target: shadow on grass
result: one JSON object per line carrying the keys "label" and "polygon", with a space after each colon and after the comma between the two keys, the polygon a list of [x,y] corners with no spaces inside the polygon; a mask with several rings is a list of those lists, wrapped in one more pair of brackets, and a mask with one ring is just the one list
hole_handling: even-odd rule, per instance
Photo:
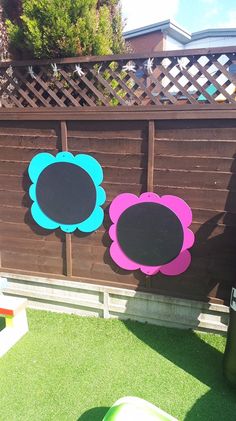
{"label": "shadow on grass", "polygon": [[[155,351],[196,379],[208,386],[210,390],[203,396],[198,399],[194,405],[184,417],[184,421],[236,421],[236,390],[232,389],[226,382],[223,376],[222,369],[222,362],[223,354],[200,338],[196,333],[190,330],[180,330],[146,324],[143,324],[128,320],[123,322],[127,329],[143,342]],[[77,421],[101,421],[110,408],[101,407],[91,409],[82,415]],[[188,395],[181,397],[187,401]],[[171,383],[171,370],[169,380]]]}
{"label": "shadow on grass", "polygon": [[[224,390],[222,397],[213,390],[211,390],[202,397],[196,401],[195,405],[193,406],[184,419],[184,421],[218,421],[235,421],[236,417],[235,413],[236,411],[236,404],[235,402],[236,398],[236,394],[229,390],[227,394]],[[231,398],[228,397],[231,393]]]}
{"label": "shadow on grass", "polygon": [[102,421],[102,420],[108,411],[110,409],[107,407],[95,407],[97,408],[93,408],[87,411],[81,416],[76,420],[78,421]]}
{"label": "shadow on grass", "polygon": [[203,383],[210,387],[215,386],[225,381],[222,374],[222,354],[217,350],[199,338],[199,337],[194,331],[188,330],[181,330],[146,324],[136,323],[130,320],[123,322],[128,330],[130,331],[143,342],[158,353]]}
{"label": "shadow on grass", "polygon": [[[129,321],[124,321],[126,328],[134,334],[138,338],[164,357],[183,370],[209,387],[211,390],[199,399],[183,420],[188,421],[195,421],[200,420],[213,421],[236,421],[236,391],[231,388],[226,382],[223,376],[222,367],[222,362],[223,354],[200,338],[196,333],[190,330],[178,330],[170,328],[157,327],[146,324],[141,324]],[[171,381],[171,372],[170,374],[170,383]]]}

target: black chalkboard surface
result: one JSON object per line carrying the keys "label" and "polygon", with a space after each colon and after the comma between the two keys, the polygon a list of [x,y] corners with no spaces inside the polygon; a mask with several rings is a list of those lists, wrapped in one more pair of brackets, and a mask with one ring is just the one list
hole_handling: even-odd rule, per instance
{"label": "black chalkboard surface", "polygon": [[119,244],[125,255],[135,262],[147,266],[160,266],[170,262],[180,253],[183,243],[183,230],[182,225],[175,213],[165,206],[155,203],[147,202],[134,205],[125,210],[120,217],[117,224],[117,235]]}
{"label": "black chalkboard surface", "polygon": [[47,166],[39,176],[36,189],[36,195],[39,206],[44,213],[51,219],[62,224],[77,224],[87,219],[94,210],[96,202],[96,190],[93,181],[87,172],[77,165],[65,162],[59,162]]}

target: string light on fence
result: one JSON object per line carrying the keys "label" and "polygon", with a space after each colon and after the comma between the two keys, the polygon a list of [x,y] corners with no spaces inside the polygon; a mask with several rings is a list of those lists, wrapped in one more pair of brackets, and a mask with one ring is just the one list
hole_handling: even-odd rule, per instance
{"label": "string light on fence", "polygon": [[154,58],[150,59],[152,58],[148,58],[148,59],[144,64],[144,66],[149,74],[152,74],[153,72],[153,66]]}
{"label": "string light on fence", "polygon": [[101,71],[102,70],[103,64],[102,64],[98,67],[97,72],[99,75]]}
{"label": "string light on fence", "polygon": [[80,77],[84,76],[85,74],[82,69],[80,65],[78,64],[79,65],[75,65],[75,69],[74,73],[75,73]]}
{"label": "string light on fence", "polygon": [[177,59],[178,65],[181,71],[184,70],[186,70],[186,64],[184,63],[182,57],[180,60],[179,58]]}
{"label": "string light on fence", "polygon": [[14,71],[13,70],[12,66],[10,65],[6,71],[6,72],[8,75],[8,76],[12,78],[13,76]]}
{"label": "string light on fence", "polygon": [[56,77],[58,76],[59,72],[58,68],[56,63],[52,63],[51,65],[53,72],[53,76]]}
{"label": "string light on fence", "polygon": [[31,77],[31,78],[36,79],[36,76],[33,70],[33,67],[32,66],[28,66],[28,72]]}
{"label": "string light on fence", "polygon": [[136,72],[136,65],[134,63],[130,62],[129,61],[126,65],[122,66],[122,68],[124,71],[135,72]]}

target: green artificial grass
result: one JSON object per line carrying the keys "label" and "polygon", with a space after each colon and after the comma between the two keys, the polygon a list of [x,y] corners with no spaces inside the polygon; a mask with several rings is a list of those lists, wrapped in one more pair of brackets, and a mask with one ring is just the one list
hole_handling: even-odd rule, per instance
{"label": "green artificial grass", "polygon": [[236,392],[226,384],[222,375],[222,356],[226,339],[219,335],[197,333],[153,326],[131,321],[126,322],[91,318],[81,318],[77,316],[30,310],[28,314],[30,332],[0,360],[0,377],[1,381],[0,406],[0,421],[101,421],[110,406],[118,399],[125,396],[136,396],[146,399],[180,420],[191,421],[236,421]]}

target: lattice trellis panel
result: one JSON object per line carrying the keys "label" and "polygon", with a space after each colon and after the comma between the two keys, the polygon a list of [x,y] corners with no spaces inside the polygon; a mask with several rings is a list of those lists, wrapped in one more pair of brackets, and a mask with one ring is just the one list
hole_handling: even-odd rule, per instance
{"label": "lattice trellis panel", "polygon": [[79,64],[75,61],[64,59],[56,63],[42,64],[38,63],[30,66],[19,63],[0,68],[0,103],[1,107],[9,108],[16,107],[22,108],[27,107],[35,108],[44,107],[84,107],[128,105],[134,106],[147,105],[204,104],[236,103],[236,53],[220,53],[212,54],[175,56],[131,59],[118,59],[114,56],[113,60],[109,61],[105,58],[96,62],[79,60]]}

